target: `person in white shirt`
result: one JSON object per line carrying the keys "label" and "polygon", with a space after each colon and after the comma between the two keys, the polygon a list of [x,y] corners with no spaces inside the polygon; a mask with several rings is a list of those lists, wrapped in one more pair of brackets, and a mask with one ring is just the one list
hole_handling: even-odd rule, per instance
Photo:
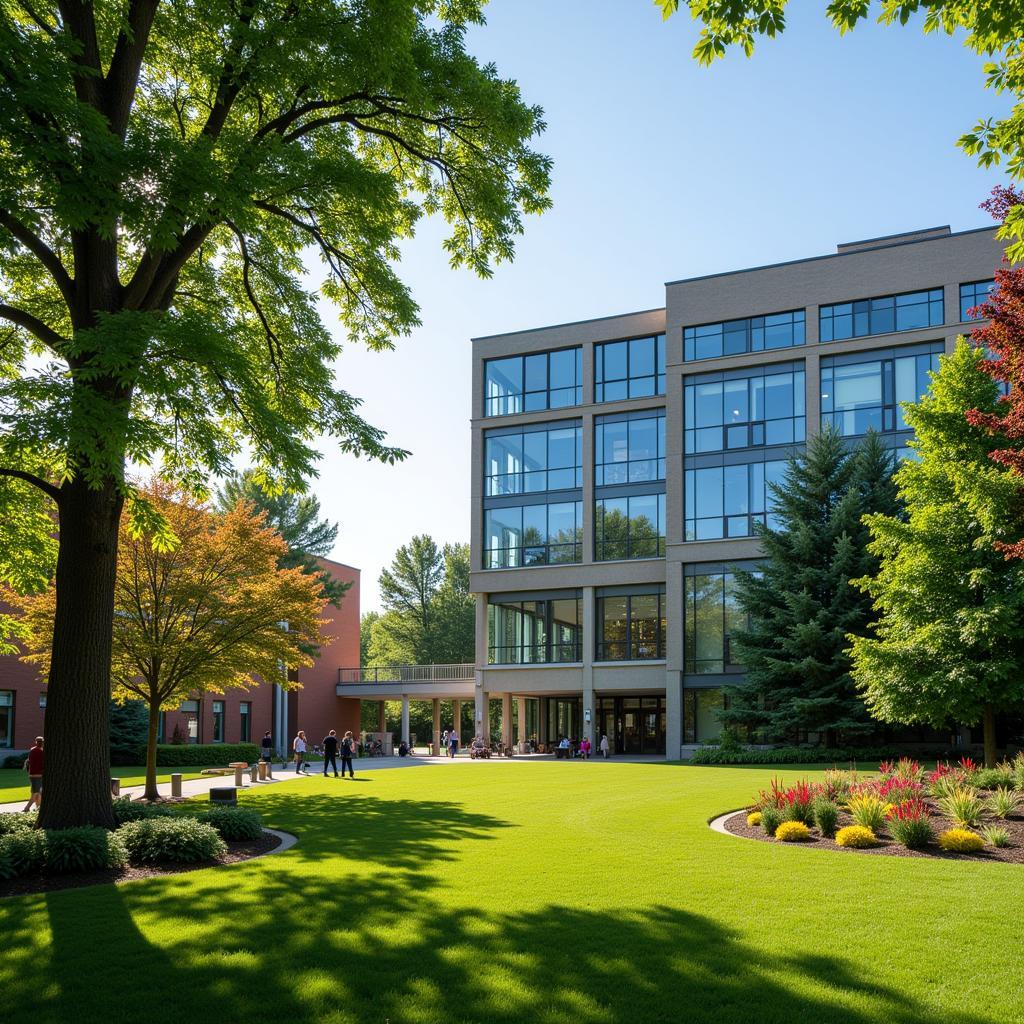
{"label": "person in white shirt", "polygon": [[603,734],[600,741],[599,748],[604,759],[608,759],[609,755],[609,743],[607,735]]}
{"label": "person in white shirt", "polygon": [[292,744],[295,760],[295,769],[297,774],[302,772],[307,747],[306,742],[305,731],[299,730]]}

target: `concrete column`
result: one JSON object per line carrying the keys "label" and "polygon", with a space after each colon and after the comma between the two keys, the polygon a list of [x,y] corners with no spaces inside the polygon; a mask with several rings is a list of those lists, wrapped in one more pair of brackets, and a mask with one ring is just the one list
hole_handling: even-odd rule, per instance
{"label": "concrete column", "polygon": [[666,567],[666,614],[668,625],[666,659],[666,757],[672,760],[679,759],[683,736],[684,603],[683,592],[683,562],[669,561]]}
{"label": "concrete column", "polygon": [[400,739],[408,745],[410,737],[409,712],[409,697],[403,696],[401,700],[401,734]]}
{"label": "concrete column", "polygon": [[183,777],[181,773],[172,773],[170,777],[171,783],[171,797],[180,799],[182,796],[182,779]]}
{"label": "concrete column", "polygon": [[501,721],[501,740],[503,747],[509,747],[512,743],[511,699],[511,694],[506,692],[501,697],[502,702]]}
{"label": "concrete column", "polygon": [[582,734],[588,738],[595,748],[596,706],[594,687],[594,655],[596,648],[596,603],[594,587],[584,587],[582,593],[583,637],[582,654],[583,667],[582,674],[582,703],[583,713]]}
{"label": "concrete column", "polygon": [[234,768],[235,787],[242,788],[244,785],[243,775],[244,769],[240,766]]}
{"label": "concrete column", "polygon": [[258,762],[258,777],[260,781],[266,781],[267,777],[267,773],[268,763],[262,760]]}
{"label": "concrete column", "polygon": [[487,731],[488,711],[488,696],[483,687],[483,672],[478,669],[475,674],[474,709],[474,736],[479,735],[484,741],[489,743],[489,736]]}
{"label": "concrete column", "polygon": [[519,696],[517,702],[517,725],[519,753],[525,752],[526,734],[526,697]]}
{"label": "concrete column", "polygon": [[383,734],[386,730],[386,705],[384,701],[378,701],[378,726],[377,731]]}
{"label": "concrete column", "polygon": [[433,723],[432,750],[433,756],[439,756],[441,752],[440,748],[441,740],[441,717],[440,700],[435,697],[432,701]]}
{"label": "concrete column", "polygon": [[250,778],[251,782],[255,784],[259,779],[259,768],[258,763],[254,762],[250,768]]}
{"label": "concrete column", "polygon": [[539,697],[539,704],[538,742],[547,748],[548,740],[548,697]]}

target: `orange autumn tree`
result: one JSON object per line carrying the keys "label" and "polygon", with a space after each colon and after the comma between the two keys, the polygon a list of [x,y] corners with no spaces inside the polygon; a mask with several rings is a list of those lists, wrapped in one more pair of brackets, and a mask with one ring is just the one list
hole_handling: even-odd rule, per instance
{"label": "orange autumn tree", "polygon": [[[325,596],[319,580],[298,568],[278,568],[287,544],[248,503],[241,501],[220,515],[160,482],[151,482],[142,493],[163,516],[178,542],[172,546],[134,533],[127,517],[122,517],[117,563],[111,689],[114,700],[142,699],[149,707],[145,798],[157,800],[156,745],[160,710],[177,708],[182,701],[202,692],[220,693],[230,687],[250,688],[260,679],[289,688],[288,670],[313,664],[309,651],[328,642],[320,633]],[[19,601],[30,636],[28,659],[47,669],[53,634],[53,589]]]}

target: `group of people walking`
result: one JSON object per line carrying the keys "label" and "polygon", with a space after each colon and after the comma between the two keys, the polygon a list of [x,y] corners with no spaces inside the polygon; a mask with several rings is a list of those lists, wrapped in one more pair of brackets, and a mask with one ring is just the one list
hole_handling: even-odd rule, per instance
{"label": "group of people walking", "polygon": [[[347,769],[350,778],[354,778],[353,760],[357,752],[356,741],[351,731],[346,731],[340,741],[336,731],[332,728],[323,739],[320,748],[323,758],[323,776],[328,777],[328,767],[333,771],[334,777],[339,777],[337,759],[340,754],[341,761],[341,776],[344,776]],[[309,751],[306,734],[303,730],[299,730],[292,742],[292,757],[296,774],[310,774],[309,769],[311,765],[307,758]],[[261,742],[261,758],[269,762],[273,756],[273,741],[271,732],[267,731]]]}
{"label": "group of people walking", "polygon": [[446,756],[453,757],[457,755],[459,747],[459,736],[455,730],[445,730],[442,735],[442,742],[445,749]]}

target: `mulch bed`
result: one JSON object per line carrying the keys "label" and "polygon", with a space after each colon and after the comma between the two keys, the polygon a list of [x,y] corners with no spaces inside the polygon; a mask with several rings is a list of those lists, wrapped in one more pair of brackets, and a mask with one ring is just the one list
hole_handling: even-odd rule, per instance
{"label": "mulch bed", "polygon": [[[768,836],[760,826],[752,827],[745,822],[748,810],[730,816],[724,823],[727,831],[734,835],[779,845],[810,847],[843,853],[907,857],[999,862],[1024,864],[1024,820],[1019,815],[1006,819],[985,818],[984,824],[1005,827],[1010,836],[1010,846],[998,849],[987,844],[980,853],[968,854],[943,851],[934,840],[921,850],[909,850],[896,842],[883,831],[877,835],[879,846],[865,849],[855,849],[838,846],[833,839],[823,837],[812,827],[812,839],[804,842],[783,844]],[[926,799],[932,814],[931,823],[936,837],[942,832],[956,826],[939,812],[934,800]],[[853,819],[844,811],[840,811],[837,829],[853,824]]]}
{"label": "mulch bed", "polygon": [[280,837],[265,832],[260,839],[249,841],[227,842],[227,851],[221,856],[209,861],[185,864],[160,864],[66,875],[40,875],[24,876],[9,880],[0,880],[0,898],[6,897],[107,884],[120,884],[140,879],[165,876],[245,861],[270,853],[281,844]]}

